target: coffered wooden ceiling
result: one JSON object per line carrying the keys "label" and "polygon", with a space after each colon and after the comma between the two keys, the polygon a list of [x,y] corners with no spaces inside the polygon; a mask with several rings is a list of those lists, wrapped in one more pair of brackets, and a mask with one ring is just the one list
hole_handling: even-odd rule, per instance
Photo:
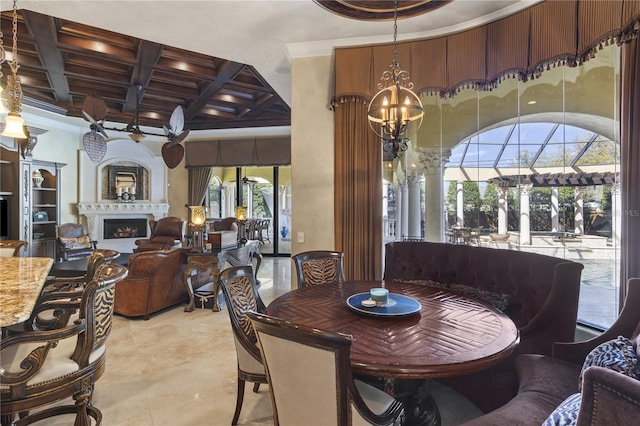
{"label": "coffered wooden ceiling", "polygon": [[[196,130],[278,126],[290,126],[290,108],[268,83],[252,66],[184,50],[21,9],[18,20],[18,53],[19,71],[26,104],[74,117],[82,117],[81,108],[86,95],[94,95],[104,100],[108,109],[107,121],[126,125],[135,117],[136,97],[136,84],[143,86],[139,109],[139,125],[162,129],[162,125],[168,125],[170,116],[176,106],[181,104],[185,115],[185,129]],[[12,42],[11,12],[3,12],[1,22],[5,49],[10,55]],[[3,86],[10,71],[4,64]],[[172,25],[169,20],[159,25]]]}

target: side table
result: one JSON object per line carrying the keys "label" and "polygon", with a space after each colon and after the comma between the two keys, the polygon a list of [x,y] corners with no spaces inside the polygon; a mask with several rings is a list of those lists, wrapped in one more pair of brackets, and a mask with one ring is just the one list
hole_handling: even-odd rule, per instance
{"label": "side table", "polygon": [[[217,313],[220,309],[218,303],[218,299],[219,287],[218,280],[220,272],[218,262],[218,254],[207,252],[192,252],[187,254],[187,267],[183,275],[183,283],[186,288],[189,295],[189,303],[184,310],[186,312],[192,312],[195,308],[195,297],[199,297],[203,305],[207,302],[209,298],[213,298],[213,303],[212,310]],[[194,292],[192,280],[198,280],[196,281],[206,280],[207,284],[197,288]],[[211,282],[211,286],[207,285]]]}

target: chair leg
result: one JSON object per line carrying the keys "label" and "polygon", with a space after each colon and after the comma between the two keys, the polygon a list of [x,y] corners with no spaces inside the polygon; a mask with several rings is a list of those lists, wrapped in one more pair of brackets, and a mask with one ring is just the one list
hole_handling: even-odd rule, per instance
{"label": "chair leg", "polygon": [[258,393],[259,389],[260,383],[254,383],[253,390],[254,393]]}
{"label": "chair leg", "polygon": [[232,420],[232,425],[237,425],[242,406],[243,400],[244,395],[245,381],[238,378],[237,398],[236,407],[233,419]]}

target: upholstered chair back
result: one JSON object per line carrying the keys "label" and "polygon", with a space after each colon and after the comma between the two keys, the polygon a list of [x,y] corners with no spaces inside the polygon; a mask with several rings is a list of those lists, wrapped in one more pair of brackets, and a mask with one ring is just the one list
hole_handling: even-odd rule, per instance
{"label": "upholstered chair back", "polygon": [[220,274],[220,284],[230,317],[235,340],[239,367],[241,370],[264,374],[260,353],[256,345],[257,340],[255,332],[247,315],[249,311],[263,312],[265,307],[258,293],[252,268],[248,266],[230,267]]}
{"label": "upholstered chair back", "polygon": [[343,269],[343,253],[331,251],[308,251],[292,256],[295,263],[298,281],[298,288],[302,288],[309,285],[314,285],[339,282],[343,282],[345,279]]}
{"label": "upholstered chair back", "polygon": [[360,382],[356,383],[353,379],[350,363],[351,336],[323,331],[252,312],[248,314],[256,331],[268,377],[274,409],[274,424],[291,425],[332,424],[337,425],[366,424],[393,424],[396,420],[400,423],[402,415],[402,405],[382,391]]}
{"label": "upholstered chair back", "polygon": [[19,240],[0,240],[0,257],[17,257],[21,256],[23,249],[29,244],[25,241]]}
{"label": "upholstered chair back", "polygon": [[238,378],[237,399],[235,412],[231,425],[237,424],[243,401],[245,381],[254,382],[254,392],[258,392],[260,383],[266,384],[267,380],[259,348],[257,346],[257,338],[250,320],[247,316],[247,312],[251,311],[258,312],[263,312],[265,307],[258,293],[254,274],[251,266],[240,266],[227,269],[220,274],[220,284],[230,318],[235,342],[238,366]]}
{"label": "upholstered chair back", "polygon": [[167,217],[157,220],[159,221],[150,221],[151,237],[149,238],[153,239],[158,236],[171,237],[177,240],[183,240],[183,232],[185,221],[186,220],[178,217]]}

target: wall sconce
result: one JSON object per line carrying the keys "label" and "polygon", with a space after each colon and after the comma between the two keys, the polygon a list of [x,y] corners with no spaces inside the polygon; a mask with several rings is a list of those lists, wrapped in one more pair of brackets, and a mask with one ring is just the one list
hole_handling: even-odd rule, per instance
{"label": "wall sconce", "polygon": [[245,225],[247,218],[247,206],[236,206],[236,219],[238,226],[238,242],[242,244],[246,244],[247,240],[245,236]]}
{"label": "wall sconce", "polygon": [[191,224],[193,228],[193,249],[197,251],[203,251],[203,230],[206,219],[206,211],[204,206],[189,206],[191,213]]}

